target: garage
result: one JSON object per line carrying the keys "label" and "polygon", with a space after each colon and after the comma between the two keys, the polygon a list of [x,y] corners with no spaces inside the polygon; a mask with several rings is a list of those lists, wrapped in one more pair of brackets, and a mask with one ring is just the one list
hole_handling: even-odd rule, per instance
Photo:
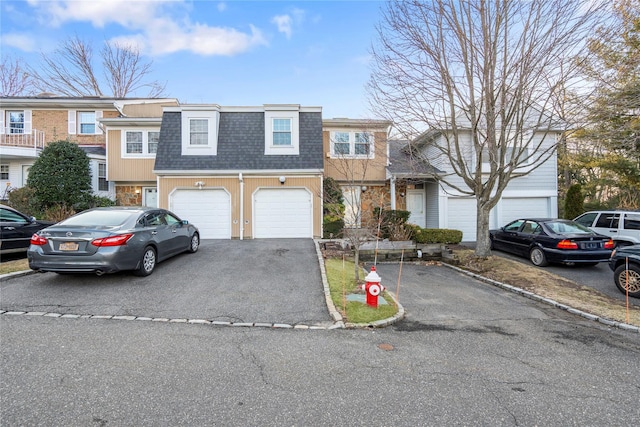
{"label": "garage", "polygon": [[525,217],[532,218],[546,218],[550,217],[549,208],[549,198],[545,197],[536,197],[532,198],[503,198],[501,201],[501,216],[503,224],[501,226],[516,219]]}
{"label": "garage", "polygon": [[447,198],[447,206],[448,214],[445,216],[449,219],[446,228],[451,229],[463,231],[463,236],[462,241],[476,241],[476,200],[473,198]]}
{"label": "garage", "polygon": [[280,188],[276,189],[258,189],[253,196],[254,238],[312,238],[312,194],[307,188]]}
{"label": "garage", "polygon": [[187,220],[199,228],[201,239],[231,239],[231,209],[230,196],[228,192],[222,189],[204,189],[200,190],[184,189],[178,189],[170,195],[170,205],[169,209],[175,213],[181,218]]}

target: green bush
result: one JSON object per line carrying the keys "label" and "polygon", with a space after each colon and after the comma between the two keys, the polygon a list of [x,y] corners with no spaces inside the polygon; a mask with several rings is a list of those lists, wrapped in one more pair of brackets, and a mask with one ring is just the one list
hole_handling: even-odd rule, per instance
{"label": "green bush", "polygon": [[410,211],[402,210],[386,210],[376,207],[374,211],[375,218],[379,219],[380,223],[380,238],[394,240],[403,240],[411,237],[411,230],[406,223],[410,216]]}
{"label": "green bush", "polygon": [[341,237],[344,226],[344,221],[341,219],[330,221],[326,221],[326,216],[323,225],[323,238],[328,239]]}
{"label": "green bush", "polygon": [[426,229],[413,225],[413,240],[417,243],[428,243],[453,244],[457,244],[461,242],[463,233],[459,230],[445,229]]}
{"label": "green bush", "polygon": [[31,187],[26,186],[18,188],[11,191],[8,196],[8,204],[15,209],[27,215],[42,219],[42,213],[39,206],[35,201],[34,195],[35,191]]}

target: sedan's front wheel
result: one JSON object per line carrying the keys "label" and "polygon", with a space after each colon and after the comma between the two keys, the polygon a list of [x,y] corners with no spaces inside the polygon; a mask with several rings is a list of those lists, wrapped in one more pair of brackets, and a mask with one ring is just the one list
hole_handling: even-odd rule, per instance
{"label": "sedan's front wheel", "polygon": [[198,251],[200,240],[199,242],[199,237],[198,233],[194,233],[192,237],[191,236],[190,246],[188,251],[191,253],[194,253]]}
{"label": "sedan's front wheel", "polygon": [[138,269],[134,271],[134,274],[138,276],[147,276],[151,274],[154,270],[156,265],[157,260],[156,256],[156,252],[154,248],[148,245],[145,249],[141,258]]}
{"label": "sedan's front wheel", "polygon": [[530,259],[532,263],[536,266],[541,267],[547,266],[548,264],[546,257],[543,250],[542,249],[538,247],[534,247],[530,252]]}
{"label": "sedan's front wheel", "polygon": [[629,265],[629,269],[627,270],[624,264],[616,268],[614,272],[614,281],[619,290],[625,295],[628,287],[629,296],[640,298],[640,266],[632,264]]}

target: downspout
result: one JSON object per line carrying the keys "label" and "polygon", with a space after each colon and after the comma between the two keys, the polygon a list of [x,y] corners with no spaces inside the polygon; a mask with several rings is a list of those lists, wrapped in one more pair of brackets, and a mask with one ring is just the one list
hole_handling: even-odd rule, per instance
{"label": "downspout", "polygon": [[240,195],[239,205],[240,211],[240,234],[239,239],[243,241],[244,229],[244,184],[242,172],[239,173]]}
{"label": "downspout", "polygon": [[391,210],[396,210],[396,177],[393,175],[391,175],[390,180],[390,192]]}

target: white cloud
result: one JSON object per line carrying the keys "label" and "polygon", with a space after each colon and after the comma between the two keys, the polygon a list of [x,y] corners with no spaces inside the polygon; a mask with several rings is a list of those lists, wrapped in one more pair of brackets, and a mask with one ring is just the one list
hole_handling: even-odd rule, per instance
{"label": "white cloud", "polygon": [[225,11],[227,7],[226,3],[222,2],[221,2],[217,4],[217,8],[219,12],[221,12]]}
{"label": "white cloud", "polygon": [[272,18],[271,22],[277,26],[279,32],[284,33],[287,38],[291,38],[292,34],[292,20],[291,16],[287,15],[277,15]]}
{"label": "white cloud", "polygon": [[35,40],[30,36],[26,34],[12,33],[8,34],[2,34],[2,45],[19,49],[28,52],[32,52],[37,50],[38,46]]}
{"label": "white cloud", "polygon": [[[201,55],[233,55],[242,53],[255,46],[268,44],[266,39],[258,28],[250,25],[250,31],[246,32],[233,28],[209,26],[205,24],[192,22],[188,17],[177,18],[176,10],[183,6],[189,7],[183,0],[163,1],[139,0],[96,0],[92,1],[62,0],[27,0],[35,8],[42,22],[54,26],[60,26],[68,22],[90,22],[94,27],[102,28],[110,24],[117,24],[133,32],[133,34],[112,37],[109,41],[135,47],[144,53],[155,55],[169,54],[181,51],[188,51]],[[217,11],[224,11],[227,5],[223,2],[217,4]]]}
{"label": "white cloud", "polygon": [[297,8],[293,8],[289,14],[279,15],[274,16],[270,21],[277,26],[278,31],[285,34],[288,39],[290,39],[293,33],[294,26],[298,27],[304,23],[305,17],[305,11]]}

